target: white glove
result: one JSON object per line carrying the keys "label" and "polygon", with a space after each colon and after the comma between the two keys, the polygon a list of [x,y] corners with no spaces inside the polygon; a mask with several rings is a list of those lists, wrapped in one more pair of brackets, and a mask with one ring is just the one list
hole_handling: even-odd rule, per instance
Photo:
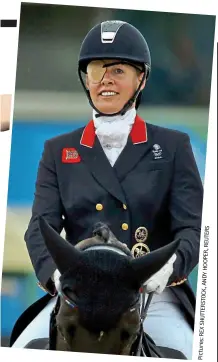
{"label": "white glove", "polygon": [[168,282],[169,278],[173,272],[173,264],[175,261],[177,257],[176,254],[173,254],[173,255],[165,265],[157,272],[144,283],[144,284],[146,287],[145,289],[146,293],[154,292],[157,294],[161,294],[165,288]]}
{"label": "white glove", "polygon": [[54,282],[56,290],[59,291],[60,289],[60,281],[59,279],[61,275],[58,269],[57,268],[52,276],[52,279]]}

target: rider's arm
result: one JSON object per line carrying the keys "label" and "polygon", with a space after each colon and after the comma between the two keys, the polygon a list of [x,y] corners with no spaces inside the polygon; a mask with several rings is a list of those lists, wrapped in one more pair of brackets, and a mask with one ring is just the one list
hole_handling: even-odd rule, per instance
{"label": "rider's arm", "polygon": [[38,220],[39,215],[43,216],[54,229],[60,234],[62,230],[64,221],[62,217],[63,213],[63,209],[60,197],[54,159],[49,141],[46,141],[43,154],[39,165],[36,184],[35,196],[32,211],[32,216],[27,230],[25,234],[25,239],[30,257],[37,277],[41,286],[48,290],[52,295],[55,291],[54,284],[51,278],[56,268],[56,267],[51,257],[46,248],[39,229]]}
{"label": "rider's arm", "polygon": [[171,227],[173,239],[180,239],[181,241],[178,251],[176,252],[177,258],[173,266],[173,273],[168,281],[168,285],[173,283],[173,285],[180,284],[187,279],[190,273],[198,263],[199,257],[199,250],[200,240],[201,224],[203,193],[203,187],[193,153],[188,135],[182,134],[178,143],[175,159],[174,172],[171,189],[170,200]]}

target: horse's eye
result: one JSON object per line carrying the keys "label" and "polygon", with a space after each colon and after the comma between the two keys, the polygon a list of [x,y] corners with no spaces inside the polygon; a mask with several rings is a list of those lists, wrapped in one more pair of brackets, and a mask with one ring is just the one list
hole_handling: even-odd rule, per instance
{"label": "horse's eye", "polygon": [[126,330],[123,329],[121,332],[120,336],[121,340],[121,341],[125,341],[129,339],[130,337],[130,333]]}
{"label": "horse's eye", "polygon": [[76,331],[76,327],[72,325],[71,324],[68,328],[67,326],[67,332],[72,338],[74,336]]}

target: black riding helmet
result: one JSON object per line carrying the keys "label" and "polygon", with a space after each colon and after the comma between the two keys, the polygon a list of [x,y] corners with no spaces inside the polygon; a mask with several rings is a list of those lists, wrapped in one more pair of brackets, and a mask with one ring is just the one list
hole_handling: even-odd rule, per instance
{"label": "black riding helmet", "polygon": [[[95,109],[98,114],[95,116],[112,116],[120,114],[123,116],[136,100],[136,109],[139,105],[141,96],[140,88],[146,78],[147,80],[151,69],[151,61],[150,52],[146,41],[141,33],[133,26],[128,23],[121,21],[105,21],[92,28],[86,36],[81,46],[78,64],[78,72],[80,80],[89,100],[91,106]],[[102,59],[115,59],[124,61],[129,64],[136,67],[136,68],[140,66],[144,75],[138,88],[133,95],[120,111],[112,114],[105,114],[99,111],[94,105],[90,96],[89,90],[87,90],[80,72],[87,73],[87,67],[90,62],[94,60],[100,60]]]}

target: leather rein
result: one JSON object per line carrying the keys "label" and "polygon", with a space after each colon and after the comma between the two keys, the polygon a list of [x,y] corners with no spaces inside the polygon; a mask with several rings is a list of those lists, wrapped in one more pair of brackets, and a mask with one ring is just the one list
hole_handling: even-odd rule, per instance
{"label": "leather rein", "polygon": [[143,338],[144,334],[143,323],[147,316],[148,309],[152,299],[154,292],[148,294],[148,297],[146,303],[145,301],[146,295],[145,288],[143,285],[142,290],[142,297],[140,315],[140,334],[138,344],[136,351],[136,356],[142,356],[140,355],[146,356],[145,352],[143,348]]}

